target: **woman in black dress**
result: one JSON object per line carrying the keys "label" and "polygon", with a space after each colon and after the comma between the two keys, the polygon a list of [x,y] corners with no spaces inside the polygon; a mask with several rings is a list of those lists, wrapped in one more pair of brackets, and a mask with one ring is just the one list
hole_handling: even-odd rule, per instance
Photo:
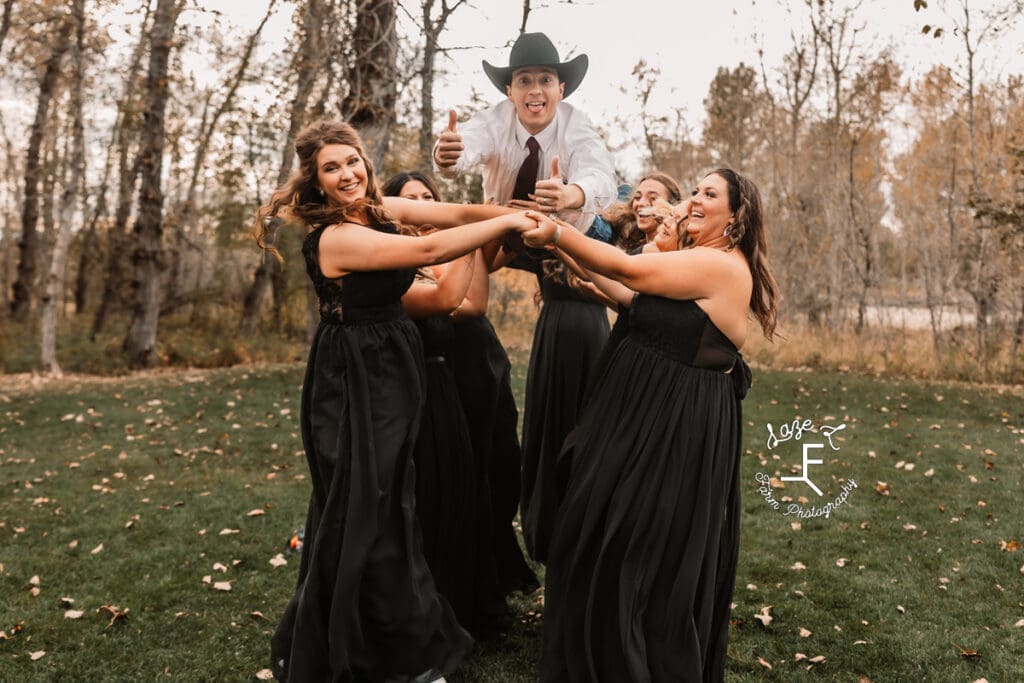
{"label": "woman in black dress", "polygon": [[[610,352],[625,335],[628,321],[628,303],[618,305],[604,296],[599,287],[588,290],[587,286],[569,289],[556,279],[541,278],[545,306],[537,323],[527,385],[526,408],[523,431],[523,484],[521,507],[525,542],[532,558],[541,562],[546,561],[557,509],[563,493],[564,476],[560,476],[559,454],[565,437],[575,424],[578,411],[593,391],[588,384],[603,373]],[[620,204],[609,218],[617,246],[630,253],[639,253],[646,244],[653,244],[659,221],[650,212],[658,201],[676,203],[682,198],[679,186],[670,176],[653,170],[640,179],[629,204]],[[609,334],[605,307],[598,303],[615,305],[619,315]],[[595,275],[586,280],[597,280],[601,276]]]}
{"label": "woman in black dress", "polygon": [[738,551],[739,492],[738,485],[741,426],[740,401],[749,386],[749,371],[738,352],[748,334],[748,316],[751,312],[770,339],[776,322],[776,286],[768,268],[759,194],[752,182],[728,169],[720,169],[703,178],[688,203],[683,250],[630,256],[545,220],[523,237],[529,245],[555,244],[589,270],[614,278],[638,293],[632,307],[628,335],[617,347],[577,426],[564,445],[572,464],[565,498],[559,509],[546,572],[545,640],[540,679],[546,682],[721,681],[724,675],[730,605]]}
{"label": "woman in black dress", "polygon": [[[422,343],[415,326],[403,313],[401,301],[419,266],[450,261],[500,237],[505,231],[535,226],[526,216],[487,206],[433,204],[381,197],[357,132],[346,123],[325,121],[310,125],[295,139],[300,170],[257,212],[256,241],[264,247],[267,220],[278,215],[300,221],[312,227],[303,244],[303,255],[320,302],[321,319],[308,360],[301,407],[301,430],[313,487],[296,593],[287,607],[271,642],[272,669],[280,681],[435,681],[454,670],[472,643],[437,590],[422,554],[422,543],[414,509],[415,476],[411,458],[422,412],[424,372]],[[409,236],[402,223],[447,227],[476,220],[480,222],[419,237]]]}
{"label": "woman in black dress", "polygon": [[[416,507],[424,538],[424,553],[439,590],[452,606],[461,624],[475,636],[490,634],[504,604],[504,595],[498,595],[487,460],[474,447],[473,433],[490,432],[492,423],[465,409],[460,391],[467,384],[479,392],[479,387],[489,385],[490,374],[478,369],[461,383],[466,356],[477,357],[488,352],[485,344],[462,344],[463,320],[481,318],[486,310],[488,272],[480,249],[462,259],[472,259],[472,265],[456,262],[433,267],[434,286],[421,281],[403,295],[403,306],[419,328],[424,344],[427,373],[427,397],[422,425],[414,456],[417,470]],[[441,201],[440,191],[430,177],[417,171],[395,173],[382,186],[382,194],[421,201]],[[480,401],[479,396],[470,396],[467,400]]]}

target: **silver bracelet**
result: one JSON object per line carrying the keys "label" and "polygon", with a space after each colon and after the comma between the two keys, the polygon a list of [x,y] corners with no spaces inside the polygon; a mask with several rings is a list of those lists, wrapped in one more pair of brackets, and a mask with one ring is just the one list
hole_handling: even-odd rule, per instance
{"label": "silver bracelet", "polygon": [[557,244],[561,234],[562,229],[560,224],[556,224],[556,230],[551,241],[551,244]]}

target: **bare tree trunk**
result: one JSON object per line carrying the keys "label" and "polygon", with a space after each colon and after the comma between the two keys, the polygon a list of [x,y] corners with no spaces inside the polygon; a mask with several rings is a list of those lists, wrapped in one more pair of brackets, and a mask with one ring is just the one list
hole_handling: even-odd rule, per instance
{"label": "bare tree trunk", "polygon": [[439,39],[452,13],[460,6],[465,4],[466,0],[456,0],[449,5],[449,0],[441,0],[441,11],[436,20],[431,17],[436,0],[421,0],[423,26],[424,48],[420,71],[421,91],[419,145],[422,160],[429,165],[434,141],[434,114],[433,95],[436,57],[439,51]]}
{"label": "bare tree trunk", "polygon": [[63,299],[64,279],[67,263],[67,254],[77,207],[84,200],[85,178],[86,173],[83,114],[84,51],[85,16],[84,0],[73,0],[72,12],[76,28],[76,38],[70,54],[74,71],[71,86],[70,106],[72,121],[72,150],[61,198],[60,221],[43,299],[43,309],[41,321],[41,359],[44,371],[59,377],[62,373],[56,357],[57,320],[58,306]]}
{"label": "bare tree trunk", "polygon": [[[196,212],[196,196],[201,174],[204,168],[212,139],[218,128],[223,117],[234,105],[235,96],[249,69],[254,51],[259,42],[262,31],[276,8],[277,0],[271,0],[261,21],[245,44],[237,69],[221,90],[227,89],[220,104],[208,117],[204,108],[203,124],[198,133],[198,142],[193,157],[192,167],[184,200],[168,217],[165,227],[171,236],[173,243],[170,285],[169,290],[174,296],[179,293],[181,277],[181,262],[184,249],[188,241],[184,232],[193,224]],[[212,97],[206,101],[208,106]]]}
{"label": "bare tree trunk", "polygon": [[68,48],[68,39],[72,26],[70,22],[64,20],[54,42],[53,51],[47,60],[40,86],[35,116],[31,129],[26,154],[24,200],[22,212],[22,237],[19,243],[20,256],[17,279],[14,283],[11,310],[13,318],[20,321],[26,319],[34,303],[39,240],[36,226],[39,216],[40,153],[49,115],[50,107],[59,76],[62,59]]}
{"label": "bare tree trunk", "polygon": [[[327,12],[322,0],[308,0],[304,10],[302,39],[295,56],[294,66],[297,73],[297,87],[290,107],[289,130],[283,145],[277,181],[278,186],[283,185],[291,173],[295,153],[293,148],[298,132],[305,125],[308,103],[320,69],[320,57],[324,52],[319,32],[322,19]],[[281,272],[281,265],[269,254],[262,251],[260,263],[254,274],[253,281],[244,298],[239,330],[241,334],[251,334],[255,331],[263,304],[275,274]],[[278,243],[278,234],[284,222],[276,219],[270,227],[267,238],[268,245],[276,247]]]}
{"label": "bare tree trunk", "polygon": [[349,92],[340,105],[342,116],[357,129],[365,149],[375,168],[380,168],[389,145],[391,129],[395,119],[395,105],[397,97],[396,68],[398,38],[396,28],[396,0],[359,0],[354,31],[351,41],[354,49],[354,55],[348,69]]}
{"label": "bare tree trunk", "polygon": [[[96,203],[89,221],[83,235],[74,289],[75,311],[76,316],[82,314],[87,309],[91,280],[91,267],[96,261],[97,226],[101,218],[107,214],[107,195],[116,144],[112,141],[105,158],[102,179],[96,191]],[[115,127],[115,141],[118,134]],[[83,204],[83,211],[87,208]]]}
{"label": "bare tree trunk", "polygon": [[147,12],[141,23],[140,38],[134,49],[126,78],[112,137],[112,145],[116,144],[118,159],[118,196],[113,225],[108,232],[106,265],[103,280],[103,290],[93,322],[90,336],[93,341],[102,330],[112,308],[122,306],[126,298],[123,291],[125,283],[124,253],[127,247],[126,233],[141,165],[141,154],[132,155],[131,151],[138,134],[138,116],[142,107],[136,106],[133,94],[147,43],[146,38],[149,34],[151,14],[147,6]]}
{"label": "bare tree trunk", "polygon": [[134,267],[132,317],[123,347],[131,367],[152,367],[157,361],[156,348],[161,289],[160,279],[164,258],[162,243],[163,229],[163,194],[161,183],[165,129],[165,112],[169,94],[167,75],[169,58],[176,23],[180,8],[175,0],[158,0],[151,35],[150,57],[146,88],[147,98],[140,147],[142,181],[139,196],[139,215],[134,228],[135,242],[132,258]]}
{"label": "bare tree trunk", "polygon": [[0,242],[0,264],[2,268],[0,275],[0,305],[5,309],[10,306],[11,285],[17,265],[16,256],[16,233],[14,228],[21,213],[20,201],[24,196],[17,190],[21,177],[18,166],[18,156],[15,152],[13,143],[8,133],[2,117],[0,115],[0,138],[2,142],[4,155],[3,176],[0,180],[12,201],[4,203],[2,215],[5,227]]}
{"label": "bare tree trunk", "polygon": [[0,51],[2,51],[2,47],[7,34],[9,30],[11,21],[10,20],[12,8],[13,8],[14,0],[4,0],[2,13],[2,17],[0,17]]}

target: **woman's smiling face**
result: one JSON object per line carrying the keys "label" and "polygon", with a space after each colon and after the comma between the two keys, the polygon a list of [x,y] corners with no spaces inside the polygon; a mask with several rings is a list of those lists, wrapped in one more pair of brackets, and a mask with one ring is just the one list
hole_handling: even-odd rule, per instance
{"label": "woman's smiling face", "polygon": [[365,197],[367,188],[367,171],[364,161],[355,147],[342,144],[330,144],[324,146],[317,155],[317,179],[319,188],[323,191],[329,203],[344,207]]}

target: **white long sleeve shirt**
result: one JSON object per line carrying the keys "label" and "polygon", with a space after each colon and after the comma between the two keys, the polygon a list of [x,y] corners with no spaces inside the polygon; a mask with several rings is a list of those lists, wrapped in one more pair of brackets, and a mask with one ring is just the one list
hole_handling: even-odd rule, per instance
{"label": "white long sleeve shirt", "polygon": [[[581,209],[561,211],[558,216],[584,233],[590,228],[596,214],[610,206],[618,198],[612,158],[604,143],[585,114],[564,102],[560,102],[554,119],[545,129],[534,135],[541,148],[538,180],[550,177],[552,157],[558,156],[561,175],[567,183],[578,185],[583,191],[585,199]],[[464,171],[482,166],[484,197],[503,205],[511,200],[519,169],[528,155],[526,144],[530,134],[520,122],[513,103],[507,100],[478,113],[457,129],[462,137],[464,151],[456,164],[446,169],[439,168],[434,162],[434,171],[451,178]]]}

